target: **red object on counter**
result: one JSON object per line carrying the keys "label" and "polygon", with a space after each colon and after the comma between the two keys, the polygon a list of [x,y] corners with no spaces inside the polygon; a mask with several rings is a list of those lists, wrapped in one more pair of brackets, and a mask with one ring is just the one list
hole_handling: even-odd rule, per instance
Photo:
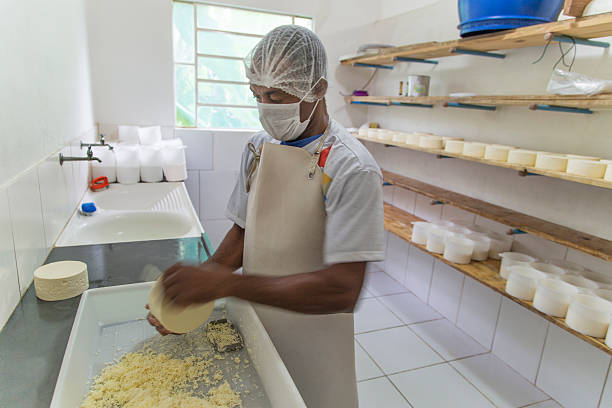
{"label": "red object on counter", "polygon": [[109,187],[109,181],[107,177],[103,176],[93,179],[90,185],[90,189],[93,191],[99,191],[105,189]]}

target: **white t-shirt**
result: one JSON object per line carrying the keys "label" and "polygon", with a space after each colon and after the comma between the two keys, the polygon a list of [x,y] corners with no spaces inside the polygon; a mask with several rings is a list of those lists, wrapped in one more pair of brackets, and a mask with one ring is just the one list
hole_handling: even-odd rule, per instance
{"label": "white t-shirt", "polygon": [[[343,127],[335,121],[331,121],[331,126],[325,141],[319,164],[324,172],[323,183],[325,206],[327,216],[324,249],[324,262],[329,265],[346,262],[377,261],[384,259],[384,219],[383,211],[382,174],[377,164],[367,149]],[[227,207],[226,216],[240,227],[245,228],[248,194],[246,190],[246,180],[253,157],[251,152],[246,146],[243,152],[239,176]],[[249,140],[258,149],[264,143],[281,143],[262,131],[253,135]],[[320,139],[318,138],[303,146],[312,155],[318,146]]]}

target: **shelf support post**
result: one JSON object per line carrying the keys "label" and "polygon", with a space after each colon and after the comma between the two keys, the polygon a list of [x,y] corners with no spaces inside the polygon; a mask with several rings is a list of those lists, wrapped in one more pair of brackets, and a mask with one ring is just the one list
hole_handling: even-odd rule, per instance
{"label": "shelf support post", "polygon": [[432,60],[415,58],[407,57],[394,57],[394,61],[407,62],[423,63],[437,65],[439,61]]}
{"label": "shelf support post", "polygon": [[460,108],[478,110],[494,111],[498,108],[495,106],[489,106],[473,104],[468,104],[457,102],[446,102],[442,105],[445,107],[449,107]]}
{"label": "shelf support post", "polygon": [[552,105],[542,104],[533,104],[529,106],[529,110],[540,110],[547,111],[564,112],[568,113],[589,114],[593,114],[593,111],[591,109],[585,108],[568,107]]}
{"label": "shelf support post", "polygon": [[504,59],[506,55],[504,54],[494,53],[483,51],[472,50],[454,47],[450,49],[451,54],[462,54],[478,56],[485,57],[501,59]]}

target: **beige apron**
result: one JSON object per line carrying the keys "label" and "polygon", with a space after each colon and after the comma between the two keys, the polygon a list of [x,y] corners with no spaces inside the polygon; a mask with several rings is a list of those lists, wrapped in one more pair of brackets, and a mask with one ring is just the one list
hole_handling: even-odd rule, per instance
{"label": "beige apron", "polygon": [[[319,156],[327,134],[326,130],[314,155],[301,148],[269,143],[265,143],[260,155],[249,145],[255,156],[246,187],[249,191],[245,238],[243,268],[245,274],[275,276],[282,276],[324,269],[323,250],[326,217],[322,187],[322,172],[318,165]],[[313,408],[356,408],[358,404],[354,362],[353,315],[349,313],[322,315],[305,315],[263,305],[254,305],[257,313],[275,345],[308,407]]]}

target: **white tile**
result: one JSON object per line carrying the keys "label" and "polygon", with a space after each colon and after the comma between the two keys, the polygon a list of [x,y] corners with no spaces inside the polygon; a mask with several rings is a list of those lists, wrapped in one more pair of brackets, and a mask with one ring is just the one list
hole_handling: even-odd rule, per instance
{"label": "white tile", "polygon": [[493,345],[492,352],[507,364],[526,378],[531,382],[535,381],[537,371],[547,331],[548,322],[539,316],[508,299],[504,298],[502,304]]}
{"label": "white tile", "polygon": [[400,187],[396,187],[393,196],[393,204],[394,206],[412,214],[414,213],[416,204],[416,198],[417,194],[414,192]]}
{"label": "white tile", "polygon": [[501,306],[502,296],[498,293],[467,276],[464,283],[463,293],[458,315],[457,326],[475,339],[489,350],[491,349],[499,312]]}
{"label": "white tile", "polygon": [[542,392],[492,354],[482,355],[460,360],[451,363],[464,377],[499,408],[515,408],[547,400],[551,398]]}
{"label": "white tile", "polygon": [[453,206],[451,205],[445,204],[442,209],[442,213],[441,218],[445,220],[450,220],[462,222],[466,222],[471,224],[474,223],[476,216],[475,214]]}
{"label": "white tile", "polygon": [[537,386],[547,393],[566,408],[596,408],[599,402],[610,363],[611,357],[607,354],[554,325],[550,325],[540,368],[537,379]]}
{"label": "white tile", "polygon": [[363,299],[370,298],[374,297],[371,293],[370,294],[364,286],[362,286],[359,297],[359,299]]}
{"label": "white tile", "polygon": [[249,131],[230,131],[216,130],[214,131],[213,152],[213,165],[215,171],[224,170],[233,170],[238,171],[240,168],[242,154],[249,138],[255,132]]}
{"label": "white tile", "polygon": [[225,219],[225,213],[229,199],[236,183],[237,176],[237,172],[233,171],[200,171],[200,218],[206,220],[221,219]]}
{"label": "white tile", "polygon": [[428,301],[429,294],[435,258],[415,246],[411,246],[409,251],[406,274],[405,286],[419,297],[422,301]]}
{"label": "white tile", "polygon": [[383,185],[383,201],[387,203],[392,204],[393,202],[393,197],[396,187],[395,187],[391,185]]}
{"label": "white tile", "polygon": [[603,408],[612,407],[612,376],[608,373],[606,384],[604,387],[602,398],[600,403],[600,407]]}
{"label": "white tile", "polygon": [[355,361],[356,375],[357,381],[361,381],[374,378],[383,376],[384,375],[381,371],[358,343],[355,343]]}
{"label": "white tile", "polygon": [[185,151],[187,165],[188,169],[199,170],[213,170],[213,132],[209,130],[195,129],[176,129],[175,133],[176,137],[180,138],[187,147]]}
{"label": "white tile", "polygon": [[[87,162],[81,161],[73,162],[73,175],[74,179],[73,202],[80,203],[84,193],[88,187],[90,172],[90,164]],[[80,139],[72,141],[70,148],[71,156],[80,157],[85,156],[86,150],[80,148]]]}
{"label": "white tile", "polygon": [[204,229],[214,248],[216,249],[222,241],[227,233],[233,225],[232,221],[226,220],[204,220],[203,221],[201,217],[201,222]]}
{"label": "white tile", "polygon": [[200,189],[199,170],[187,170],[188,177],[184,182],[186,188],[193,207],[197,214],[199,218],[200,215]]}
{"label": "white tile", "polygon": [[475,224],[479,225],[501,234],[506,234],[510,229],[510,227],[506,225],[493,220],[488,219],[481,216],[476,216],[475,220]]}
{"label": "white tile", "polygon": [[566,255],[567,247],[534,235],[528,234],[517,234],[515,237],[512,249],[514,251],[528,254],[535,257],[543,260],[548,259],[564,259]]}
{"label": "white tile", "polygon": [[405,283],[405,275],[410,244],[406,241],[393,234],[388,237],[386,249],[385,264],[385,272],[396,280],[401,283]]}
{"label": "white tile", "polygon": [[366,274],[364,285],[368,291],[375,296],[378,296],[408,292],[408,289],[404,287],[401,283],[392,278],[384,272],[373,272]]}
{"label": "white tile", "polygon": [[359,300],[354,312],[354,327],[355,333],[365,332],[393,327],[403,325],[403,322],[397,318],[394,314],[375,298],[370,298]]}
{"label": "white tile", "polygon": [[608,262],[602,259],[594,257],[583,252],[570,248],[569,247],[566,259],[584,266],[589,269],[600,272],[605,273],[612,276],[612,262]]}
{"label": "white tile", "polygon": [[384,262],[383,260],[382,264],[378,262],[368,262],[366,265],[366,271],[367,273],[380,272],[384,271]]}
{"label": "white tile", "polygon": [[[40,198],[42,205],[42,210],[47,250],[50,250],[53,244],[58,237],[61,231],[71,216],[73,210],[71,197],[72,183],[74,183],[72,169],[69,161],[60,166],[57,155],[53,155],[42,162],[37,166],[39,185],[40,183]],[[69,148],[61,153],[68,154]]]}
{"label": "white tile", "polygon": [[442,319],[433,321],[409,326],[418,335],[447,361],[458,359],[486,352],[487,350],[472,338],[463,332],[446,319]]}
{"label": "white tile", "polygon": [[393,295],[383,296],[376,298],[387,307],[406,324],[410,324],[428,321],[443,318],[437,312],[428,305],[413,294],[411,293],[405,293]]}
{"label": "white tile", "polygon": [[11,222],[9,211],[9,205],[7,192],[5,188],[0,188],[0,330],[5,325],[20,299],[20,290],[16,265]]}
{"label": "white tile", "polygon": [[444,316],[452,322],[456,322],[458,309],[461,298],[463,283],[465,275],[451,267],[439,261],[435,261],[434,269],[429,299],[429,304]]}
{"label": "white tile", "polygon": [[432,205],[432,199],[421,194],[417,194],[415,210],[415,215],[428,221],[435,221],[441,218],[442,209],[442,205]]}
{"label": "white tile", "polygon": [[411,331],[406,326],[357,335],[355,337],[359,343],[385,373],[390,374],[436,364],[443,362],[442,358],[437,354]]}
{"label": "white tile", "polygon": [[47,254],[46,249],[37,171],[33,168],[20,176],[8,187],[8,191],[11,219],[15,246],[20,288],[22,295],[26,291],[33,279],[34,270],[42,264]]}
{"label": "white tile", "polygon": [[388,379],[383,377],[357,383],[359,403],[359,408],[411,408],[404,398],[390,382]]}
{"label": "white tile", "polygon": [[553,400],[550,400],[526,407],[524,408],[563,408],[563,407]]}
{"label": "white tile", "polygon": [[491,403],[448,364],[424,368],[391,376],[390,380],[395,384],[414,408],[440,408],[444,407],[469,408],[495,408]]}

